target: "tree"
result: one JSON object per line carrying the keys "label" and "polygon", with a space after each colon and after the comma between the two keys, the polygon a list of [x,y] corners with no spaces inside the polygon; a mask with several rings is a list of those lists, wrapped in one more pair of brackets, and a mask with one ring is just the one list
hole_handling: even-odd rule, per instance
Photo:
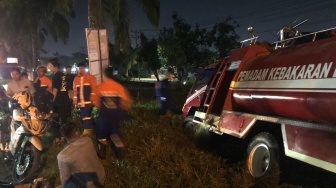
{"label": "tree", "polygon": [[209,51],[208,49],[211,45],[211,42],[207,42],[208,33],[207,33],[206,29],[200,28],[199,25],[195,25],[195,29],[189,24],[184,21],[177,13],[173,13],[173,28],[165,28],[160,32],[159,39],[159,50],[160,58],[167,60],[167,64],[171,66],[176,66],[180,73],[180,77],[186,74],[189,67],[196,66],[201,66],[210,62],[208,61],[212,61],[212,57],[214,52]]}
{"label": "tree", "polygon": [[[106,28],[109,22],[111,21],[114,32],[115,50],[113,51],[117,54],[122,51],[126,53],[130,52],[131,47],[130,43],[129,30],[129,24],[130,22],[129,17],[128,4],[126,0],[88,0],[89,24],[90,28]],[[148,18],[152,24],[156,27],[158,27],[160,12],[160,0],[137,0],[142,6]]]}
{"label": "tree", "polygon": [[47,35],[50,35],[56,42],[59,38],[65,43],[67,42],[69,30],[69,25],[64,15],[70,15],[74,18],[74,13],[72,9],[73,4],[73,0],[28,0],[24,1],[16,0],[2,0],[0,3],[0,24],[4,27],[0,27],[0,35],[6,42],[8,44],[10,53],[20,58],[21,62],[27,62],[26,65],[30,67],[35,67],[37,62],[38,56]]}
{"label": "tree", "polygon": [[110,59],[113,63],[113,67],[117,69],[120,74],[121,75],[127,79],[129,78],[129,77],[128,73],[132,66],[137,63],[136,59],[137,55],[136,50],[132,49],[127,53],[126,53],[122,51],[120,53],[116,54],[114,53],[115,49],[114,49],[115,47],[116,46],[111,43],[109,43],[109,57]]}
{"label": "tree", "polygon": [[181,73],[185,75],[190,67],[202,67],[214,62],[215,59],[222,58],[228,55],[231,50],[237,47],[238,36],[235,32],[235,28],[239,26],[236,23],[230,24],[231,18],[227,19],[223,22],[216,24],[213,29],[209,32],[204,28],[201,28],[197,23],[194,27],[184,21],[177,13],[173,13],[173,28],[165,28],[160,32],[159,39],[159,52],[160,60],[162,60],[169,65],[173,66],[177,66]]}
{"label": "tree", "polygon": [[161,66],[158,55],[157,45],[157,41],[156,39],[152,39],[149,41],[146,36],[142,33],[141,32],[140,38],[141,42],[141,46],[140,50],[138,54],[138,59],[139,59],[138,63],[141,61],[143,61],[147,63],[147,68],[151,70],[157,79],[158,81],[159,79],[157,71]]}
{"label": "tree", "polygon": [[214,37],[214,41],[213,45],[217,50],[219,57],[223,58],[229,55],[232,49],[236,48],[240,45],[238,41],[239,37],[235,32],[235,28],[239,27],[239,26],[234,20],[232,24],[228,24],[232,21],[232,17],[228,17],[224,22],[222,22],[215,24],[215,25],[210,33],[211,33],[211,37]]}

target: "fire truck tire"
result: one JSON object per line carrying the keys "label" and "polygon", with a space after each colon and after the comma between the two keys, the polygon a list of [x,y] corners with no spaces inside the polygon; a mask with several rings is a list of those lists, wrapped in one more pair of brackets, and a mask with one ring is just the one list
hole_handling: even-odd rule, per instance
{"label": "fire truck tire", "polygon": [[184,133],[189,139],[193,140],[195,139],[196,127],[197,129],[197,124],[192,121],[193,120],[193,116],[187,116],[184,121],[183,124],[183,129]]}
{"label": "fire truck tire", "polygon": [[247,154],[246,163],[249,174],[258,179],[263,178],[267,176],[274,175],[279,176],[279,148],[276,140],[270,133],[262,132],[257,135],[252,139],[247,148]]}

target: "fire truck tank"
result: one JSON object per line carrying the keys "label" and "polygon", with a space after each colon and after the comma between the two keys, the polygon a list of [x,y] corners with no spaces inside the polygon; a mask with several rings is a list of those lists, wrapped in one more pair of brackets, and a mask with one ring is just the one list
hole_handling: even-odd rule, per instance
{"label": "fire truck tank", "polygon": [[234,77],[230,87],[231,91],[232,110],[272,116],[282,117],[322,123],[336,123],[336,37],[326,39],[317,41],[279,49],[271,51],[269,55],[246,61],[242,61]]}

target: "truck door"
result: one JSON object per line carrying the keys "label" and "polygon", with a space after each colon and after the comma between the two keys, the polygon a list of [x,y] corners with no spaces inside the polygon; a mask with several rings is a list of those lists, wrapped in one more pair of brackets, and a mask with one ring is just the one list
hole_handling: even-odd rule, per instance
{"label": "truck door", "polygon": [[200,107],[201,103],[204,99],[203,99],[211,77],[213,73],[217,66],[215,65],[207,67],[198,75],[196,80],[189,92],[186,101],[182,110],[183,111],[183,115],[184,119],[187,115],[193,115],[194,111],[199,107]]}

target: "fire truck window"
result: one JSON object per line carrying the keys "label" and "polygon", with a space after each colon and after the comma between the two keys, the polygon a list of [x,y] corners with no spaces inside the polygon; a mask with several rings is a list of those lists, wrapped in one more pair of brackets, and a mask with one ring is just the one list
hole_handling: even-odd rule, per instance
{"label": "fire truck window", "polygon": [[206,69],[198,78],[194,87],[192,91],[192,93],[195,93],[196,91],[197,90],[204,86],[205,85],[206,85],[212,73],[213,69]]}

